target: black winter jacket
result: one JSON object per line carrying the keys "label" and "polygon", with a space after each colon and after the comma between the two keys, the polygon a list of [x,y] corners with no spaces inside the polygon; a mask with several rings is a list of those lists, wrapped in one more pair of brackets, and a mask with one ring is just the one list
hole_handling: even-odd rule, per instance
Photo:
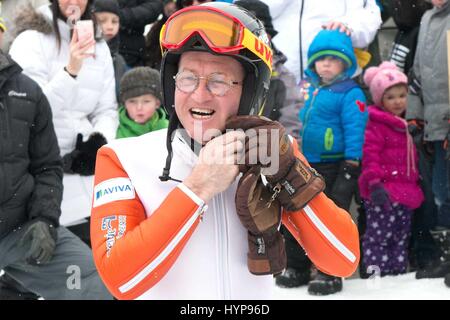
{"label": "black winter jacket", "polygon": [[51,109],[46,98],[38,84],[22,73],[22,69],[7,55],[0,51],[0,239],[27,221],[36,218],[46,218],[57,226],[60,214],[60,206],[62,198],[62,164],[57,140],[52,121]]}
{"label": "black winter jacket", "polygon": [[154,22],[163,11],[163,6],[161,0],[118,0],[121,12],[120,13],[120,53],[124,58],[128,66],[132,67],[144,65],[143,64],[145,45],[144,30],[146,25]]}

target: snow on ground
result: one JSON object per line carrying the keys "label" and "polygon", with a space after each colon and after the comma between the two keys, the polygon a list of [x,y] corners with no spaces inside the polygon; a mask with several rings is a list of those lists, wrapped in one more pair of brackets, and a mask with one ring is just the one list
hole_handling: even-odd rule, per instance
{"label": "snow on ground", "polygon": [[344,280],[343,291],[334,295],[326,296],[313,296],[308,294],[307,290],[307,286],[289,289],[276,286],[274,298],[278,300],[398,300],[450,300],[450,288],[446,287],[443,278],[437,279],[426,279],[416,280],[413,273],[409,273],[404,275],[383,277],[384,278],[364,279],[350,279]]}
{"label": "snow on ground", "polygon": [[[344,280],[343,291],[334,295],[324,296],[313,296],[308,294],[306,286],[291,289],[281,288],[275,285],[274,296],[274,300],[450,300],[450,288],[446,287],[443,278],[437,279],[426,279],[416,280],[413,273],[409,273],[404,275],[370,279],[352,279]],[[0,276],[4,273],[0,270]]]}

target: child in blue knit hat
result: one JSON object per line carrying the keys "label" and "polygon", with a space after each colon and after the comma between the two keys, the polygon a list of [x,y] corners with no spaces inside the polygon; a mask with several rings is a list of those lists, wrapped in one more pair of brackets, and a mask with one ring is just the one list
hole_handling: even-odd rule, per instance
{"label": "child in blue knit hat", "polygon": [[[310,164],[325,178],[326,184],[325,192],[336,204],[348,211],[353,196],[357,190],[357,181],[360,170],[359,166],[362,156],[362,149],[364,138],[364,131],[368,116],[365,106],[366,99],[362,90],[356,82],[351,79],[357,67],[357,63],[350,37],[345,33],[335,30],[322,30],[316,36],[308,50],[308,67],[305,73],[307,77],[303,87],[305,105],[301,110],[299,116],[302,126],[301,134],[302,146],[302,151]],[[342,290],[342,280],[319,272],[316,278],[310,282],[308,290],[310,294],[319,295],[331,294]]]}

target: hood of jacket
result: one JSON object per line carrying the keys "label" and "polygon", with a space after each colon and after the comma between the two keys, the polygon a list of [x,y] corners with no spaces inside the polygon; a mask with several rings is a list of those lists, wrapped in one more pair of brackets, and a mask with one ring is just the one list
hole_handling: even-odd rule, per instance
{"label": "hood of jacket", "polygon": [[344,73],[344,77],[349,78],[354,74],[357,68],[357,62],[352,43],[351,38],[344,33],[337,30],[321,30],[314,39],[308,50],[308,66],[305,72],[307,76],[313,78],[315,73],[313,69],[315,61],[326,56],[334,56],[343,60],[348,65]]}
{"label": "hood of jacket", "polygon": [[[47,35],[54,33],[53,20],[53,14],[49,5],[43,5],[37,8],[35,8],[28,4],[14,17],[13,24],[14,26],[11,35],[13,41],[20,33],[21,33],[27,30],[33,30]],[[61,19],[58,19],[58,25],[61,37],[62,38],[70,41],[72,33],[72,27],[65,21]],[[94,36],[96,41],[98,42],[103,40],[98,28],[94,27]]]}
{"label": "hood of jacket", "polygon": [[369,114],[369,119],[372,121],[382,123],[390,127],[391,127],[397,131],[405,131],[407,127],[406,121],[403,119],[391,113],[386,111],[380,107],[374,105],[370,106],[369,106],[368,110]]}
{"label": "hood of jacket", "polygon": [[12,33],[12,38],[15,39],[18,35],[24,31],[29,30],[34,30],[44,34],[51,34],[54,30],[52,23],[52,16],[51,11],[49,6],[43,6],[37,9],[29,4],[23,7],[14,18],[13,23],[14,27]]}

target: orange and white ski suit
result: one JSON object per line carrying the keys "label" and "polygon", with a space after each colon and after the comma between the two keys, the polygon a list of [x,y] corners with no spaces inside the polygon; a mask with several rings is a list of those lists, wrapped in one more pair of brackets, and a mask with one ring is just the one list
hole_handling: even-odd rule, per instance
{"label": "orange and white ski suit", "polygon": [[[166,130],[160,130],[139,137],[117,140],[101,148],[97,156],[91,223],[91,242],[96,265],[101,277],[112,294],[119,299],[270,299],[274,285],[272,276],[254,276],[247,270],[247,233],[237,217],[234,200],[238,179],[225,191],[215,196],[206,204],[183,184],[172,181],[162,182],[158,179],[166,160]],[[349,214],[336,205],[321,192],[303,210],[296,212],[283,212],[282,221],[301,244],[314,264],[324,272],[343,277],[351,275],[359,263],[359,248],[358,231]],[[171,176],[182,181],[190,174],[198,158],[178,132],[172,141],[173,153]],[[295,153],[304,160],[297,148]]]}

